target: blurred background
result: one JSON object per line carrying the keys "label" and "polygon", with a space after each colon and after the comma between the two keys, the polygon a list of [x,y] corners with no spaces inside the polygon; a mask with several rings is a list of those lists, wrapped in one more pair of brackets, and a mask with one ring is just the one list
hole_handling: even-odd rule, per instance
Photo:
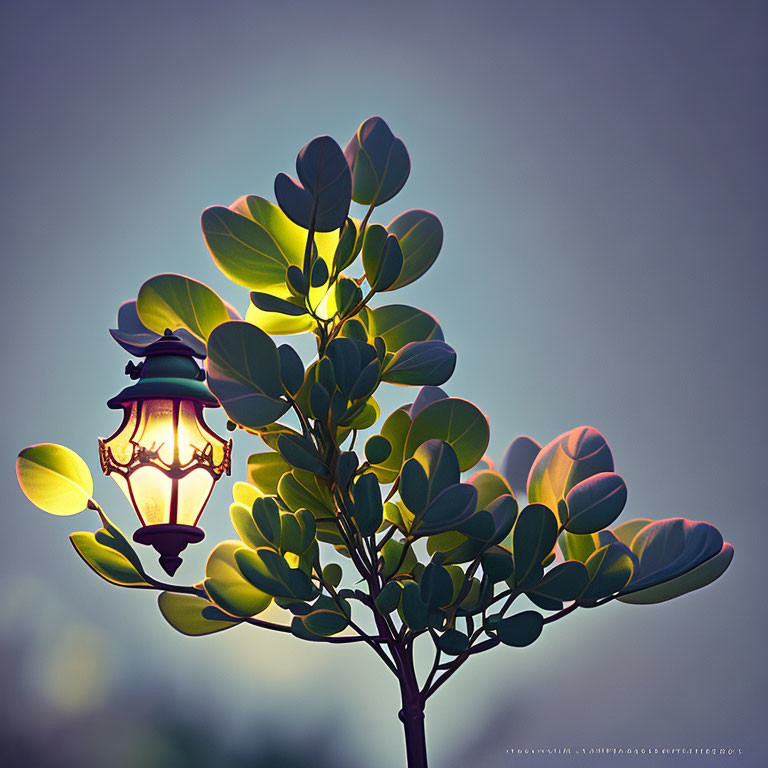
{"label": "blurred background", "polygon": [[[625,518],[681,516],[713,522],[737,550],[727,575],[706,589],[658,606],[611,605],[557,622],[526,651],[504,648],[473,660],[430,701],[427,726],[432,766],[447,768],[555,764],[567,758],[515,756],[515,748],[732,748],[741,756],[630,758],[663,763],[764,766],[766,697],[763,521],[766,513],[766,269],[768,6],[760,2],[334,2],[25,2],[2,3],[2,212],[3,432],[0,476],[3,507],[0,541],[0,763],[11,766],[323,766],[393,768],[404,762],[395,681],[367,648],[318,646],[244,627],[197,640],[179,635],[160,617],[153,594],[113,588],[88,571],[66,541],[70,531],[96,529],[95,514],[53,519],[28,504],[15,484],[14,459],[20,447],[56,441],[79,451],[98,475],[96,437],[111,434],[118,422],[104,402],[123,387],[126,355],[108,336],[118,306],[155,272],[176,271],[206,282],[244,311],[248,293],[227,282],[208,256],[198,225],[202,208],[252,193],[271,197],[275,173],[292,170],[296,152],[313,136],[330,133],[343,147],[365,117],[380,114],[411,150],[412,174],[402,193],[373,216],[385,224],[405,208],[424,207],[439,213],[445,228],[444,251],[429,273],[391,298],[435,313],[460,360],[447,391],[478,403],[492,421],[490,454],[498,460],[511,439],[524,432],[544,443],[575,425],[593,424],[607,436],[630,491]],[[253,443],[236,438],[234,475],[219,484],[202,520],[208,540],[188,550],[178,580],[198,581],[211,544],[233,536],[226,509]],[[97,477],[96,496],[120,527],[132,531],[137,521],[113,482]],[[409,391],[392,387],[380,400],[387,411],[408,400]],[[615,762],[617,758],[570,755],[571,766]],[[209,420],[223,432],[221,413]]]}

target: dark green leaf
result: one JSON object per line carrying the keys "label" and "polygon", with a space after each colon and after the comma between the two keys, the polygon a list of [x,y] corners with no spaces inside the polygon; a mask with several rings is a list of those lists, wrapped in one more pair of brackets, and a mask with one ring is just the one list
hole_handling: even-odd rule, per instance
{"label": "dark green leaf", "polygon": [[539,596],[562,601],[569,601],[574,600],[582,594],[587,586],[589,579],[589,575],[585,566],[580,562],[571,560],[562,563],[549,570],[531,592]]}
{"label": "dark green leaf", "polygon": [[458,655],[467,649],[469,645],[469,639],[467,635],[453,628],[447,630],[441,635],[435,636],[435,643],[442,652],[454,656]]}
{"label": "dark green leaf", "polygon": [[565,528],[571,533],[582,534],[596,533],[614,522],[622,512],[627,500],[627,490],[623,479],[617,474],[610,472],[603,472],[592,476],[574,486],[567,494],[566,499],[568,518]]}
{"label": "dark green leaf", "polygon": [[504,644],[515,647],[524,647],[530,645],[540,636],[543,626],[543,617],[537,611],[524,611],[507,618],[501,619],[498,623],[496,628],[499,639]]}
{"label": "dark green leaf", "polygon": [[296,265],[290,265],[286,272],[286,284],[293,295],[297,297],[304,297],[308,294],[309,287],[303,273],[302,269]]}
{"label": "dark green leaf", "polygon": [[[277,443],[278,450],[286,461],[294,467],[305,470],[322,477],[327,475],[327,468],[320,458],[314,446],[307,438],[287,434],[279,436]],[[317,383],[313,388],[318,387]]]}
{"label": "dark green leaf", "polygon": [[313,588],[309,579],[305,573],[298,569],[291,568],[283,557],[273,549],[264,547],[255,549],[238,549],[234,555],[237,566],[247,581],[259,590],[274,597],[293,598],[301,600],[310,599],[313,593]]}
{"label": "dark green leaf", "polygon": [[275,194],[279,205],[291,221],[306,229],[327,232],[339,229],[346,220],[351,200],[352,178],[345,157],[337,143],[327,135],[311,140],[299,153],[296,163],[300,184],[285,174],[278,174],[275,180]]}
{"label": "dark green leaf", "polygon": [[636,560],[627,546],[620,543],[613,543],[602,547],[594,552],[586,561],[585,565],[589,575],[589,584],[581,594],[580,599],[584,601],[595,601],[609,596],[620,591],[629,583],[632,576]]}
{"label": "dark green leaf", "polygon": [[310,283],[314,287],[321,287],[328,281],[329,273],[326,263],[321,259],[317,259],[312,266]]}
{"label": "dark green leaf", "polygon": [[297,616],[292,620],[291,629],[293,634],[303,639],[314,639],[331,636],[339,633],[348,626],[351,613],[351,610],[348,603],[342,599],[343,611],[331,597],[321,596],[315,602],[309,612],[304,615]]}
{"label": "dark green leaf", "polygon": [[347,218],[342,230],[334,255],[335,273],[338,274],[353,263],[357,254],[355,250],[358,235],[357,226],[351,218]]}
{"label": "dark green leaf", "polygon": [[279,354],[272,340],[261,330],[246,322],[230,321],[217,326],[209,336],[207,367],[209,387],[232,420],[243,427],[255,429],[272,423],[288,410],[288,404],[280,398],[283,392]]}
{"label": "dark green leaf", "polygon": [[407,211],[394,219],[387,225],[387,231],[397,237],[403,254],[404,264],[398,278],[391,289],[400,288],[411,283],[423,275],[436,260],[443,242],[443,229],[437,215],[425,210],[416,209]]}
{"label": "dark green leaf", "polygon": [[396,352],[382,373],[382,380],[395,384],[415,386],[435,386],[446,382],[453,373],[456,363],[456,353],[449,345],[442,341],[433,340],[420,342],[410,342]]}
{"label": "dark green leaf", "polygon": [[372,435],[366,442],[364,450],[367,461],[371,464],[379,464],[385,461],[390,455],[392,450],[392,446],[385,436],[379,435]]}
{"label": "dark green leaf", "polygon": [[552,550],[556,542],[558,524],[554,515],[548,508],[541,504],[529,504],[519,514],[512,530],[512,549],[515,567],[515,578],[518,585],[524,584],[529,575],[541,566],[542,561]]}
{"label": "dark green leaf", "polygon": [[337,282],[335,288],[335,299],[338,309],[339,315],[345,315],[358,305],[362,299],[362,291],[355,281],[350,278],[342,277]]}
{"label": "dark green leaf", "polygon": [[251,291],[250,296],[251,302],[262,311],[279,313],[291,316],[300,316],[308,313],[303,299],[285,299],[279,298],[270,294]]}
{"label": "dark green leaf", "polygon": [[305,371],[301,359],[294,349],[289,344],[283,344],[277,348],[280,359],[281,380],[287,392],[293,396],[297,394],[304,380]]}
{"label": "dark green leaf", "polygon": [[537,442],[528,436],[519,436],[512,441],[505,452],[500,465],[500,472],[505,478],[515,493],[526,493],[527,481],[530,470],[541,448]]}
{"label": "dark green leaf", "polygon": [[344,153],[352,173],[352,200],[363,205],[380,205],[395,196],[406,182],[410,171],[410,160],[405,146],[402,141],[394,136],[385,121],[378,117],[371,117],[362,124],[345,149]]}
{"label": "dark green leaf", "polygon": [[419,585],[414,582],[407,582],[403,588],[400,606],[401,618],[411,631],[418,631],[426,629],[428,623],[429,615],[428,607],[421,596]]}
{"label": "dark green leaf", "polygon": [[311,512],[305,509],[301,509],[295,512],[280,512],[280,551],[301,555],[307,551],[315,540],[316,530],[315,520]]}
{"label": "dark green leaf", "polygon": [[514,565],[511,552],[505,548],[500,546],[492,546],[482,555],[481,562],[483,572],[492,582],[496,583],[504,581],[512,576],[514,569]]}
{"label": "dark green leaf", "polygon": [[362,475],[355,483],[352,488],[353,510],[353,517],[362,536],[372,536],[378,529],[382,522],[383,508],[380,488],[376,476],[370,472]]}
{"label": "dark green leaf", "polygon": [[453,598],[453,581],[448,570],[441,566],[430,562],[426,567],[421,578],[420,591],[421,598],[429,608],[440,608],[449,605]]}

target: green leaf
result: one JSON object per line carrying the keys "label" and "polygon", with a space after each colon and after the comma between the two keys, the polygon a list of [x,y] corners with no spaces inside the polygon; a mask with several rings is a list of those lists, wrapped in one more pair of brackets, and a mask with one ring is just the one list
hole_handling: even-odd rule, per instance
{"label": "green leaf", "polygon": [[381,429],[381,435],[388,440],[392,448],[388,457],[385,461],[373,466],[372,470],[382,484],[392,483],[399,474],[403,464],[405,444],[412,422],[407,412],[403,407],[392,413],[384,422]]}
{"label": "green leaf", "polygon": [[345,149],[344,154],[351,170],[353,183],[352,200],[363,205],[381,205],[396,195],[405,183],[410,171],[410,160],[405,146],[401,140],[395,137],[384,120],[378,116],[367,119],[362,124]]}
{"label": "green leaf", "polygon": [[572,601],[579,597],[585,590],[589,581],[589,574],[585,566],[580,562],[571,560],[562,563],[549,570],[542,579],[529,593],[559,601]]}
{"label": "green leaf", "polygon": [[347,601],[341,599],[342,607],[341,609],[331,597],[322,596],[317,599],[308,613],[293,618],[291,626],[292,633],[299,638],[312,640],[337,634],[348,626],[351,614],[351,609]]}
{"label": "green leaf", "polygon": [[505,478],[514,492],[519,493],[525,493],[527,485],[527,479],[531,468],[542,447],[537,442],[528,436],[519,436],[512,441],[506,450],[500,464],[499,471]]}
{"label": "green leaf", "polygon": [[309,509],[315,517],[322,517],[333,516],[334,505],[327,485],[314,474],[294,468],[290,473],[283,475],[278,484],[278,496],[293,512],[303,508]]}
{"label": "green leaf", "polygon": [[253,290],[266,290],[285,285],[287,267],[294,265],[302,267],[307,232],[289,220],[279,208],[261,197],[248,196],[239,199],[233,204],[232,209],[219,206],[208,208],[202,213],[202,228],[206,243],[217,266],[232,281]]}
{"label": "green leaf", "polygon": [[374,336],[379,336],[383,338],[388,351],[394,353],[410,342],[429,341],[433,340],[444,341],[444,336],[441,328],[434,317],[419,309],[406,305],[395,304],[379,307],[371,311],[369,315],[369,328]]}
{"label": "green leaf", "polygon": [[410,342],[396,352],[384,369],[380,379],[389,383],[412,386],[436,386],[444,383],[452,376],[456,363],[456,353],[449,345],[442,341],[433,340],[420,342]]}
{"label": "green leaf", "polygon": [[362,247],[363,262],[366,278],[370,287],[377,291],[386,291],[394,284],[403,266],[403,255],[397,238],[393,235],[389,235],[383,226],[376,224],[367,227]]}
{"label": "green leaf", "polygon": [[[419,446],[430,439],[439,439],[451,444],[458,458],[460,469],[465,471],[473,467],[484,455],[489,441],[489,426],[485,415],[475,406],[466,400],[454,398],[446,398],[434,402],[427,406],[416,416],[407,435],[404,453],[405,458],[410,458]],[[386,423],[381,433],[386,435]]]}
{"label": "green leaf", "polygon": [[369,472],[361,476],[352,487],[353,513],[354,520],[362,536],[369,536],[374,534],[382,523],[383,510],[381,492],[376,476]]}
{"label": "green leaf", "polygon": [[240,541],[226,541],[217,545],[210,554],[206,566],[206,578],[203,585],[208,597],[223,611],[234,616],[247,617],[260,613],[268,607],[272,599],[269,595],[255,587],[246,580],[242,571],[235,558],[235,553],[243,548]]}
{"label": "green leaf", "polygon": [[350,266],[354,261],[357,255],[355,249],[355,245],[357,241],[358,233],[357,225],[353,219],[348,217],[341,231],[340,237],[334,255],[335,274],[339,274],[343,270]]}
{"label": "green leaf", "polygon": [[580,600],[587,601],[594,601],[607,597],[620,591],[630,582],[635,565],[635,560],[629,548],[620,543],[611,543],[596,550],[587,560],[585,565],[589,575],[589,583],[580,596]]}
{"label": "green leaf", "polygon": [[212,289],[200,282],[178,274],[160,274],[149,279],[141,286],[137,299],[137,310],[143,325],[161,335],[167,329],[184,328],[203,341],[207,340],[214,328],[230,320],[229,312],[224,302]]}
{"label": "green leaf", "polygon": [[483,572],[488,579],[495,583],[501,582],[511,577],[514,571],[514,562],[510,551],[504,547],[498,546],[492,546],[482,556],[481,561]]}
{"label": "green leaf", "polygon": [[277,347],[280,360],[281,378],[284,388],[290,395],[295,396],[301,387],[304,380],[305,371],[301,359],[295,350],[286,343]]}
{"label": "green leaf", "polygon": [[274,499],[270,497],[257,498],[253,503],[252,510],[252,516],[257,530],[261,536],[267,541],[269,546],[276,548],[280,547],[281,535],[281,528],[280,511]]}
{"label": "green leaf", "polygon": [[567,494],[566,499],[568,518],[565,528],[571,533],[582,534],[596,533],[614,522],[622,512],[626,503],[627,491],[623,478],[613,472],[603,472],[592,476],[574,486]]}
{"label": "green leaf", "polygon": [[441,608],[450,604],[453,598],[454,590],[453,580],[448,569],[430,562],[426,567],[421,579],[420,590],[420,596],[429,608]]}
{"label": "green leaf", "polygon": [[275,195],[280,207],[293,222],[308,230],[327,232],[337,230],[345,223],[351,202],[352,178],[345,156],[336,142],[330,136],[321,136],[312,140],[301,149],[297,157],[296,166],[299,182],[283,173],[276,175],[274,187]]}
{"label": "green leaf", "polygon": [[478,509],[486,509],[493,501],[502,496],[507,495],[514,497],[512,490],[503,476],[493,471],[488,470],[484,470],[473,474],[468,481],[478,490]]}
{"label": "green leaf", "polygon": [[[320,476],[327,476],[328,472],[326,466],[321,460],[314,446],[306,437],[285,434],[279,437],[277,441],[278,450],[286,461],[294,467],[311,472]],[[317,383],[314,387],[320,387]]]}
{"label": "green leaf", "polygon": [[161,614],[172,627],[181,633],[190,636],[204,636],[236,626],[241,623],[217,608],[208,600],[197,595],[162,592],[158,597],[158,604]]}
{"label": "green leaf", "polygon": [[37,507],[51,514],[64,516],[76,514],[87,508],[93,491],[93,480],[87,465],[79,455],[67,447],[55,444],[44,443],[24,448],[18,455],[16,463],[16,471],[19,484],[26,497]]}
{"label": "green leaf", "polygon": [[353,279],[345,277],[341,277],[337,282],[335,286],[335,302],[340,315],[345,315],[360,303],[363,298],[361,289]]}
{"label": "green leaf", "polygon": [[335,588],[338,587],[341,582],[343,575],[342,567],[337,563],[328,563],[322,570],[323,580]]}
{"label": "green leaf", "polygon": [[649,587],[683,574],[718,554],[723,549],[723,538],[718,529],[708,523],[694,522],[680,517],[656,522],[644,527],[637,533],[632,542],[632,551],[639,561],[630,586],[632,590]]}
{"label": "green leaf", "polygon": [[317,530],[314,517],[308,509],[301,509],[296,512],[280,512],[280,548],[283,553],[290,552],[296,555],[302,555],[312,546]]}
{"label": "green leaf", "polygon": [[399,489],[401,497],[409,510],[420,517],[438,495],[448,488],[459,484],[460,474],[458,459],[451,445],[441,440],[432,439],[426,441],[416,449],[413,458],[409,459],[403,467]]}
{"label": "green leaf", "polygon": [[555,546],[558,526],[555,516],[548,508],[541,504],[528,504],[519,514],[512,530],[512,550],[514,559],[516,584],[520,585],[525,584],[528,577],[540,567],[542,562]]}
{"label": "green leaf", "polygon": [[138,587],[149,587],[150,583],[137,555],[121,531],[103,515],[104,526],[95,533],[85,532],[77,532],[70,535],[70,539],[77,553],[91,569],[104,579],[119,586]]}
{"label": "green leaf", "polygon": [[287,269],[286,274],[286,284],[293,296],[298,297],[306,297],[309,287],[303,273],[302,269],[296,265],[291,264]]}
{"label": "green leaf", "polygon": [[[554,439],[540,451],[531,469],[528,481],[527,494],[528,501],[543,504],[557,515],[559,503],[575,485],[593,475],[604,472],[614,472],[613,460],[610,449],[603,436],[594,428],[585,426],[573,429]],[[565,522],[562,518],[559,523]]]}
{"label": "green leaf", "polygon": [[543,627],[543,617],[537,611],[524,611],[510,617],[502,619],[497,624],[497,633],[500,641],[506,645],[516,647],[524,647],[533,643],[541,634]]}
{"label": "green leaf", "polygon": [[618,596],[618,601],[633,604],[651,604],[661,602],[678,597],[689,592],[706,586],[721,576],[729,566],[734,554],[734,549],[732,545],[725,543],[719,553],[680,575],[650,587]]}
{"label": "green leaf", "polygon": [[366,442],[364,450],[367,461],[371,464],[380,464],[387,460],[391,454],[392,446],[388,439],[382,435],[372,435]]}
{"label": "green leaf", "polygon": [[317,259],[313,264],[311,271],[311,280],[310,280],[312,287],[318,288],[325,285],[328,282],[329,274],[328,268],[325,262],[321,259]]}
{"label": "green leaf", "polygon": [[412,525],[414,517],[407,509],[401,500],[398,502],[386,502],[384,505],[384,521],[391,524],[403,533],[407,534]]}
{"label": "green leaf", "polygon": [[272,423],[286,412],[289,406],[281,397],[283,389],[280,373],[280,358],[276,346],[264,332],[247,322],[231,321],[218,326],[209,336],[207,366],[209,387],[222,405],[230,419],[244,427],[255,429]]}
{"label": "green leaf", "polygon": [[426,210],[414,209],[405,212],[394,219],[387,225],[387,231],[397,237],[403,254],[404,263],[401,272],[391,289],[400,288],[413,282],[423,275],[431,266],[437,258],[443,242],[443,230],[440,221],[436,215]]}
{"label": "green leaf", "polygon": [[381,591],[375,600],[377,608],[382,614],[387,615],[396,610],[400,602],[401,597],[402,587],[399,582],[391,581],[386,583]]}
{"label": "green leaf", "polygon": [[[385,579],[389,579],[398,574],[409,574],[417,562],[417,558],[410,546],[404,558],[403,557],[403,550],[406,545],[404,541],[397,541],[394,539],[389,539],[382,548],[381,555],[383,562],[382,575]],[[398,567],[402,557],[402,564]]]}
{"label": "green leaf", "polygon": [[230,505],[229,509],[231,522],[238,535],[245,544],[254,548],[262,546],[271,546],[271,542],[261,534],[255,523],[252,512],[252,505],[247,506],[237,502]]}
{"label": "green leaf", "polygon": [[307,314],[307,310],[303,298],[299,299],[285,299],[266,293],[251,291],[250,295],[250,299],[254,306],[265,312],[278,313],[291,316],[299,316]]}
{"label": "green leaf", "polygon": [[248,457],[247,466],[248,479],[263,495],[276,495],[279,481],[283,474],[290,471],[291,467],[279,453],[270,451],[261,453],[255,453]]}
{"label": "green leaf", "polygon": [[234,554],[235,562],[247,581],[256,588],[267,594],[277,598],[292,598],[300,600],[306,600],[311,599],[314,589],[307,575],[302,571],[296,568],[291,568],[283,556],[273,549],[266,547],[252,549],[239,548]]}
{"label": "green leaf", "polygon": [[460,654],[466,650],[469,646],[469,639],[467,635],[455,629],[452,628],[447,630],[441,635],[436,635],[434,639],[436,646],[444,653],[455,656]]}
{"label": "green leaf", "polygon": [[412,581],[408,581],[403,587],[400,605],[400,614],[402,619],[411,631],[419,631],[424,629],[428,626],[429,614],[428,606],[422,598],[419,585]]}
{"label": "green leaf", "polygon": [[258,498],[261,498],[264,494],[252,484],[241,481],[236,481],[232,488],[233,498],[235,502],[245,506],[250,510],[254,501]]}
{"label": "green leaf", "polygon": [[565,560],[576,560],[584,563],[588,558],[600,545],[598,536],[593,534],[579,535],[573,534],[563,531],[559,537],[559,544]]}
{"label": "green leaf", "polygon": [[632,541],[638,532],[653,522],[651,519],[640,518],[627,521],[616,527],[613,532],[617,539],[631,548]]}

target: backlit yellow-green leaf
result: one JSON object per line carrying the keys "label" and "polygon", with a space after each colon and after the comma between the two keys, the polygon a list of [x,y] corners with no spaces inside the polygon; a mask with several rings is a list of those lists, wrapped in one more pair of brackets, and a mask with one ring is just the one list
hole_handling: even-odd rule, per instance
{"label": "backlit yellow-green leaf", "polygon": [[80,512],[86,508],[93,491],[93,482],[91,474],[85,462],[73,451],[65,446],[45,443],[25,448],[19,453],[16,464],[18,481],[22,490],[29,500],[38,507],[49,513],[57,515],[71,515]]}

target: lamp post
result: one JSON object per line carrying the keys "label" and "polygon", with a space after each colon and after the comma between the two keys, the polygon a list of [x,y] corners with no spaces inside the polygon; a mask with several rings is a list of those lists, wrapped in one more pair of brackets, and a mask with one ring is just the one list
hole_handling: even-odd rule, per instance
{"label": "lamp post", "polygon": [[110,408],[123,410],[123,422],[112,436],[99,440],[99,455],[103,472],[114,479],[134,508],[142,525],[132,536],[136,542],[153,546],[160,556],[159,563],[169,575],[173,575],[181,564],[180,554],[188,544],[202,541],[204,532],[197,524],[215,483],[223,473],[230,474],[231,440],[223,440],[207,426],[203,417],[203,408],[219,406],[205,383],[205,372],[194,359],[204,359],[205,353],[193,347],[167,329],[164,336],[144,347],[131,352],[146,359],[138,365],[128,362],[125,373],[136,381],[107,402]]}

